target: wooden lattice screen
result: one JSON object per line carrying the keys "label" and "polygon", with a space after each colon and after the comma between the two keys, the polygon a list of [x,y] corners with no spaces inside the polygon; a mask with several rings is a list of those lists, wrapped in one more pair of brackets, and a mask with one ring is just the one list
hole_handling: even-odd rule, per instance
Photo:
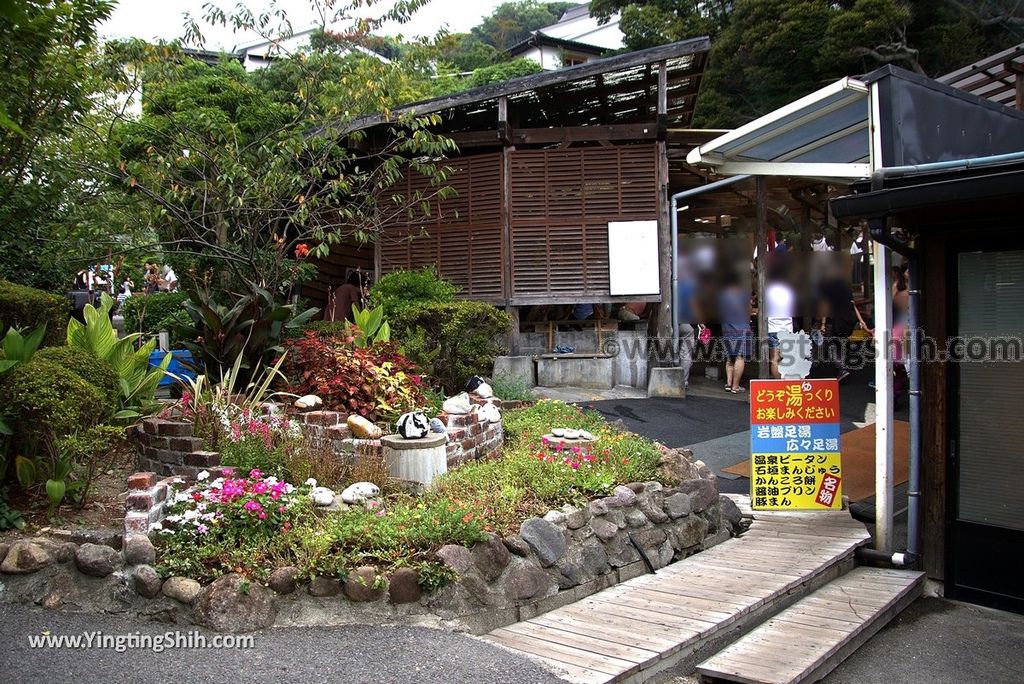
{"label": "wooden lattice screen", "polygon": [[[607,229],[608,221],[651,220],[658,218],[656,147],[652,144],[625,146],[513,151],[510,155],[510,206],[511,283],[505,287],[505,254],[502,236],[503,171],[501,153],[466,156],[449,163],[455,170],[447,182],[458,194],[445,200],[431,199],[427,216],[420,210],[398,215],[386,223],[380,242],[381,272],[435,264],[442,275],[459,285],[466,297],[496,303],[544,303],[601,302],[609,298],[609,267]],[[412,174],[396,187],[395,194],[407,197],[433,194],[433,189],[425,178]]]}
{"label": "wooden lattice screen", "polygon": [[517,303],[601,301],[609,296],[609,267],[607,225],[609,221],[652,220],[658,217],[655,144],[612,147],[516,151],[511,157],[511,189],[512,299]]}
{"label": "wooden lattice screen", "polygon": [[381,268],[383,273],[402,268],[417,268],[434,264],[442,275],[462,288],[462,295],[470,298],[498,303],[504,302],[502,232],[502,158],[500,153],[458,158],[449,163],[454,170],[445,184],[453,188],[457,194],[443,200],[436,198],[436,190],[422,175],[410,174],[396,187],[394,194],[408,198],[416,195],[431,197],[427,216],[417,205],[412,211],[399,214],[385,224],[380,246]]}

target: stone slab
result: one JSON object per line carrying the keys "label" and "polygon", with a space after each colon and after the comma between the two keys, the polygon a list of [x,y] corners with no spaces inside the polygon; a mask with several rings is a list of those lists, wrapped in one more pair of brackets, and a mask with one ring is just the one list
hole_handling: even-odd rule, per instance
{"label": "stone slab", "polygon": [[417,439],[406,439],[397,434],[386,435],[381,438],[381,443],[383,447],[399,451],[434,448],[447,444],[448,437],[446,433],[429,433],[425,437]]}

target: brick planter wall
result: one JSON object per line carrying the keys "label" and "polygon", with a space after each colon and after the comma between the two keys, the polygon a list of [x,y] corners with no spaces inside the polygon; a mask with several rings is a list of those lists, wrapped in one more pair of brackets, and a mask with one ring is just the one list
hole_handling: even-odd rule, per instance
{"label": "brick planter wall", "polygon": [[137,472],[129,477],[127,482],[128,490],[124,523],[125,534],[136,533],[148,534],[151,525],[159,522],[163,519],[172,489],[171,484],[175,477],[159,479],[155,472]]}
{"label": "brick planter wall", "polygon": [[[449,441],[447,445],[447,464],[449,469],[469,461],[497,457],[503,442],[503,427],[501,422],[491,423],[483,420],[476,411],[468,414],[452,415],[443,413],[438,416],[447,428]],[[484,401],[471,395],[474,404],[481,405]],[[503,404],[499,399],[492,402],[500,409]]]}

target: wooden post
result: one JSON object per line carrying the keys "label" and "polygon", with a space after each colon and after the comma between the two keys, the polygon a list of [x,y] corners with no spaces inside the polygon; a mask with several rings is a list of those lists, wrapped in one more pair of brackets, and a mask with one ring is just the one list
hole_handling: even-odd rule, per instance
{"label": "wooden post", "polygon": [[755,239],[757,250],[756,268],[758,317],[755,346],[760,378],[770,378],[770,364],[765,353],[766,349],[768,332],[765,294],[766,286],[766,272],[769,255],[767,240],[768,231],[767,210],[767,180],[765,176],[757,176],[755,180],[756,186],[756,214]]}
{"label": "wooden post", "polygon": [[521,346],[520,337],[520,310],[518,306],[508,306],[505,310],[511,316],[512,322],[510,333],[510,355],[515,356],[520,355]]}
{"label": "wooden post", "polygon": [[1005,64],[1007,70],[1015,74],[1015,106],[1017,110],[1024,110],[1024,65],[1011,60]]}
{"label": "wooden post", "polygon": [[667,110],[667,70],[666,65],[663,61],[659,66],[657,104],[659,127],[659,138],[656,144],[657,156],[658,220],[659,266],[659,289],[661,293],[661,301],[658,306],[656,336],[663,341],[672,337],[672,298],[676,295],[672,291],[672,270],[675,258],[672,252],[671,223],[669,213],[669,178],[666,142],[661,132],[664,128],[664,122]]}
{"label": "wooden post", "polygon": [[[503,297],[507,303],[511,301],[513,294],[513,266],[511,227],[511,154],[514,149],[510,144],[508,137],[509,130],[508,119],[508,104],[507,97],[503,96],[498,99],[498,124],[500,131],[504,134],[501,161],[502,194],[501,203],[501,221],[502,282]],[[514,333],[516,346],[518,346],[518,310],[516,310],[515,318],[517,326]]]}

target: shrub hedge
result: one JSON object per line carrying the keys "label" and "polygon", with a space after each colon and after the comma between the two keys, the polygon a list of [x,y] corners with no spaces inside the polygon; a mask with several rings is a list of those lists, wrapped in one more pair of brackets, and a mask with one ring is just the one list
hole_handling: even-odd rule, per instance
{"label": "shrub hedge", "polygon": [[436,383],[450,393],[460,391],[468,378],[474,375],[486,375],[490,373],[495,357],[508,352],[501,343],[511,327],[511,316],[487,303],[465,300],[435,303],[405,308],[392,315],[389,320],[392,330],[392,338],[400,341],[403,352]]}
{"label": "shrub hedge", "polygon": [[75,373],[93,387],[97,389],[108,403],[111,413],[116,409],[121,390],[117,371],[110,363],[97,357],[91,352],[84,349],[62,346],[43,348],[33,357],[33,361],[47,361],[60,366]]}
{"label": "shrub hedge", "polygon": [[11,326],[31,330],[43,324],[47,325],[43,345],[61,345],[65,339],[67,324],[70,317],[70,303],[66,297],[9,282],[5,280],[0,280],[0,326],[4,327],[1,333]]}
{"label": "shrub hedge", "polygon": [[370,293],[370,307],[383,306],[387,319],[408,307],[416,307],[426,304],[452,302],[459,290],[457,286],[439,276],[432,265],[416,270],[397,270],[382,276],[372,287]]}
{"label": "shrub hedge", "polygon": [[182,305],[189,297],[185,292],[167,292],[148,295],[135,295],[125,300],[122,311],[125,322],[125,331],[130,333],[139,332],[150,336],[162,330],[173,330],[171,323],[177,315],[183,314]]}
{"label": "shrub hedge", "polygon": [[33,358],[29,363],[19,365],[5,375],[0,383],[0,411],[15,416],[13,426],[20,437],[44,435],[51,431],[60,436],[100,423],[111,416],[110,400],[103,396],[102,392],[71,370],[50,360]]}

